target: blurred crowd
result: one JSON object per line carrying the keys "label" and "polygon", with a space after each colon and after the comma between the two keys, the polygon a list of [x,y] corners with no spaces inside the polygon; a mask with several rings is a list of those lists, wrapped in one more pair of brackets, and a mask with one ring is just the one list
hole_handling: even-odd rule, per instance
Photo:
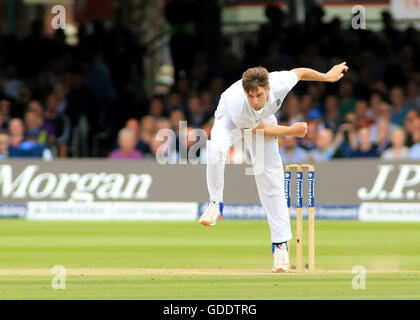
{"label": "blurred crowd", "polygon": [[[213,117],[221,93],[234,82],[240,79],[244,70],[260,64],[270,71],[289,70],[296,67],[309,67],[325,73],[336,63],[346,61],[350,69],[342,80],[335,84],[300,82],[287,97],[276,115],[280,125],[290,125],[297,121],[308,121],[308,135],[303,139],[288,137],[279,140],[279,150],[285,163],[296,162],[325,161],[336,158],[352,158],[373,157],[385,159],[420,159],[420,32],[412,27],[401,30],[396,27],[389,13],[383,12],[383,26],[381,31],[355,30],[337,18],[327,23],[322,21],[322,9],[315,7],[301,24],[292,23],[287,15],[277,7],[271,5],[265,9],[268,20],[257,33],[245,40],[241,56],[232,53],[230,39],[223,39],[208,51],[193,45],[194,37],[190,35],[191,47],[184,47],[186,38],[179,37],[171,39],[171,49],[179,51],[180,44],[192,59],[183,60],[181,65],[174,59],[175,81],[164,91],[147,94],[143,88],[144,74],[142,58],[147,49],[117,15],[109,29],[101,22],[94,22],[91,33],[84,24],[78,30],[78,45],[68,46],[62,31],[58,30],[54,37],[45,37],[41,21],[34,21],[31,34],[21,40],[15,35],[0,35],[0,158],[40,157],[46,160],[70,157],[107,157],[111,159],[154,159],[160,154],[174,162],[194,157],[205,162],[205,140],[210,137]],[[232,147],[227,162],[241,163],[249,161],[249,151]]]}

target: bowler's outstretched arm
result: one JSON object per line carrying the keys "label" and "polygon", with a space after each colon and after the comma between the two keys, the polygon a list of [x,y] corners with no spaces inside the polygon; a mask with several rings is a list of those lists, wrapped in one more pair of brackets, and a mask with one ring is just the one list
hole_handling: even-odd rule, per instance
{"label": "bowler's outstretched arm", "polygon": [[330,69],[327,73],[322,73],[312,69],[308,68],[296,68],[289,71],[296,73],[298,80],[309,81],[331,82],[335,82],[339,80],[344,76],[343,72],[347,72],[349,68],[348,67],[345,61],[340,64],[336,65]]}

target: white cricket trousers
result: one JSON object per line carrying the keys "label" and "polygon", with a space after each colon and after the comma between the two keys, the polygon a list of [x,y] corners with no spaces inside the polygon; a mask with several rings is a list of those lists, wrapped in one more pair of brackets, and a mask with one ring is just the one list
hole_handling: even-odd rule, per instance
{"label": "white cricket trousers", "polygon": [[[277,138],[267,137],[263,137],[264,147],[263,152],[256,153],[262,149],[257,147],[252,148],[252,139],[256,139],[255,133],[244,135],[254,166],[255,178],[258,192],[261,203],[266,213],[271,235],[271,241],[275,243],[280,242],[284,242],[292,239],[289,214],[285,197],[284,182],[284,174],[282,162],[278,149],[278,142]],[[207,167],[206,172],[210,201],[218,201],[223,202],[224,174],[226,157],[231,146],[236,142],[238,130],[228,115],[217,110],[215,114],[215,121],[211,133],[211,140],[207,141]],[[272,115],[262,120],[267,123],[277,123],[276,116]],[[255,166],[259,163],[263,163],[262,168],[257,169]]]}

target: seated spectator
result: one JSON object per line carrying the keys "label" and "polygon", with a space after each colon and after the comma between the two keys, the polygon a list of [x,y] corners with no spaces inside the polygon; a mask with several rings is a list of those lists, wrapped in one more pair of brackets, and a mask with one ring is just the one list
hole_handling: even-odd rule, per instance
{"label": "seated spectator", "polygon": [[59,105],[55,94],[51,94],[47,97],[46,104],[45,123],[51,125],[53,128],[56,136],[54,146],[57,150],[57,156],[61,158],[67,157],[68,153],[68,146],[71,130],[71,125],[70,120],[67,115],[63,113],[58,111]]}
{"label": "seated spectator", "polygon": [[22,120],[18,118],[12,118],[9,122],[9,123],[10,145],[17,148],[24,140],[25,136],[25,131],[24,124]]}
{"label": "seated spectator", "polygon": [[165,113],[166,115],[170,115],[172,111],[177,110],[181,110],[184,114],[185,112],[185,108],[182,104],[182,98],[180,94],[176,91],[174,91],[170,93],[168,98]]}
{"label": "seated spectator", "polygon": [[375,122],[374,121],[374,120],[368,116],[369,111],[368,108],[368,104],[366,100],[357,100],[356,104],[355,105],[355,110],[354,112],[356,116],[356,121],[358,122],[358,126],[361,127],[368,127]]}
{"label": "seated spectator", "polygon": [[353,149],[353,150],[350,155],[350,157],[355,158],[359,158],[378,157],[379,155],[376,144],[371,143],[370,138],[370,132],[368,128],[362,128],[358,130],[357,134],[358,140],[358,144],[357,149]]}
{"label": "seated spectator", "polygon": [[378,139],[378,124],[380,121],[384,121],[389,123],[389,131],[392,132],[400,127],[396,124],[391,122],[391,120],[392,114],[390,105],[386,103],[382,103],[379,107],[378,115],[375,123],[374,123],[369,127],[370,131],[371,139],[372,142],[376,142]]}
{"label": "seated spectator", "polygon": [[171,126],[175,133],[176,137],[176,149],[178,153],[179,151],[179,138],[181,122],[186,121],[184,113],[180,110],[173,110],[170,114],[170,120]]}
{"label": "seated spectator", "polygon": [[413,107],[404,102],[404,92],[402,88],[398,87],[394,87],[391,91],[390,94],[390,98],[392,106],[392,115],[391,122],[392,122],[400,126],[402,126],[404,122],[406,115]]}
{"label": "seated spectator", "polygon": [[156,130],[154,131],[158,132],[163,129],[171,129],[171,124],[169,120],[167,118],[161,117],[156,120]]}
{"label": "seated spectator", "polygon": [[135,149],[136,142],[136,138],[134,132],[130,129],[124,128],[119,131],[118,140],[119,148],[111,152],[108,157],[110,159],[142,159],[144,158],[143,154],[139,151]]}
{"label": "seated spectator", "polygon": [[410,147],[415,144],[420,142],[420,111],[416,110],[412,110],[407,113],[406,118],[404,122],[404,129],[405,129],[407,133],[406,146]]}
{"label": "seated spectator", "polygon": [[[44,116],[44,109],[41,103],[36,100],[32,100],[29,104],[24,116],[24,120],[26,127],[27,134],[31,129],[35,132],[39,131],[40,137],[39,143],[45,143],[49,145],[54,145],[56,141],[56,134],[55,129],[52,124],[46,122]],[[28,113],[34,113],[36,116],[29,115],[32,127],[29,131],[28,126],[26,119]],[[35,133],[32,135],[36,135]]]}
{"label": "seated spectator", "polygon": [[281,116],[282,120],[283,118],[288,120],[289,125],[292,125],[293,123],[298,122],[304,121],[304,118],[300,111],[300,102],[298,98],[294,95],[288,95],[285,100],[284,104],[281,109]]}
{"label": "seated spectator", "polygon": [[333,143],[333,130],[325,128],[318,132],[316,143],[316,148],[310,151],[307,158],[312,158],[313,161],[317,162],[321,162],[330,161],[333,157],[335,153],[336,149]]}
{"label": "seated spectator", "polygon": [[53,89],[53,94],[55,97],[58,105],[56,110],[60,113],[65,113],[67,106],[67,101],[66,97],[68,93],[68,90],[66,86],[63,82],[58,82],[54,84]]}
{"label": "seated spectator", "polygon": [[333,130],[334,135],[338,130],[340,125],[344,122],[344,118],[339,112],[339,106],[338,101],[335,95],[328,95],[325,100],[325,114],[322,118],[322,123],[324,127]]}
{"label": "seated spectator", "polygon": [[420,143],[417,143],[412,146],[410,153],[410,159],[415,160],[420,160]]}
{"label": "seated spectator", "polygon": [[11,103],[9,100],[5,99],[1,99],[0,102],[0,114],[1,118],[0,129],[7,129],[10,118],[11,108]]}
{"label": "seated spectator", "polygon": [[196,128],[199,128],[202,123],[204,120],[204,115],[201,108],[200,101],[199,97],[197,95],[193,95],[188,98],[187,105],[187,120],[189,125],[191,125]]}
{"label": "seated spectator", "polygon": [[146,115],[141,118],[139,124],[140,125],[139,132],[139,140],[143,143],[149,145],[150,145],[151,142],[155,133],[155,119],[154,117],[150,115]]}
{"label": "seated spectator", "polygon": [[388,121],[384,120],[380,120],[377,124],[377,141],[376,139],[375,143],[377,146],[377,150],[380,155],[384,150],[389,148],[390,146],[391,148],[391,139],[390,124]]}
{"label": "seated spectator", "polygon": [[[313,117],[311,117],[311,113],[313,110],[310,111],[307,128],[307,133],[305,137],[301,139],[299,139],[299,146],[307,151],[308,151],[312,150],[316,148],[316,142],[318,131],[318,124],[316,120],[317,115],[313,115]],[[320,117],[320,113],[318,112],[319,113],[319,117]]]}
{"label": "seated spectator", "polygon": [[140,132],[139,121],[136,119],[132,118],[128,120],[127,121],[125,127],[132,130],[136,138],[136,144],[135,148],[141,152],[145,157],[151,156],[151,152],[149,144],[140,139]]}
{"label": "seated spectator", "polygon": [[398,129],[394,130],[391,137],[391,141],[392,147],[384,151],[381,155],[381,159],[386,160],[408,159],[410,156],[410,149],[404,145],[405,143],[406,135],[403,129]]}
{"label": "seated spectator", "polygon": [[417,109],[420,109],[420,86],[415,79],[410,79],[407,84],[407,96],[406,103],[410,105]]}
{"label": "seated spectator", "polygon": [[7,130],[8,127],[8,123],[4,120],[4,117],[2,113],[0,111],[0,130]]}
{"label": "seated spectator", "polygon": [[358,128],[356,126],[356,118],[354,113],[348,113],[345,117],[345,123],[341,124],[334,138],[334,145],[337,150],[333,158],[348,158],[351,154],[354,151],[352,150],[357,148],[357,144],[356,133]]}
{"label": "seated spectator", "polygon": [[11,65],[6,65],[4,68],[4,79],[5,77],[4,86],[4,92],[5,96],[9,98],[16,99],[19,93],[19,91],[20,87],[24,85],[23,81],[22,81],[18,78],[18,74],[16,65],[15,65],[9,64]]}
{"label": "seated spectator", "polygon": [[315,108],[315,104],[312,95],[311,95],[307,93],[305,95],[304,93],[300,100],[300,109],[301,113],[306,120],[308,115],[309,111]]}
{"label": "seated spectator", "polygon": [[155,96],[150,100],[149,109],[149,114],[153,116],[155,118],[159,118],[165,115],[164,112],[165,111],[164,104],[161,98],[157,96]]}
{"label": "seated spectator", "polygon": [[178,158],[178,154],[173,146],[174,146],[173,142],[169,141],[168,143],[168,138],[163,137],[163,139],[158,139],[159,132],[153,138],[151,144],[150,143],[151,152],[154,158],[157,159],[159,163],[177,163]]}
{"label": "seated spectator", "polygon": [[22,118],[29,104],[32,100],[32,92],[30,88],[28,86],[24,85],[19,89],[19,93],[13,105],[13,109],[11,110],[11,114],[13,117],[17,117]]}
{"label": "seated spectator", "polygon": [[377,91],[373,91],[369,99],[369,106],[371,111],[371,115],[370,116],[375,120],[373,121],[377,121],[379,116],[380,107],[384,102],[384,98],[381,92]]}
{"label": "seated spectator", "polygon": [[9,156],[9,136],[6,131],[0,131],[0,160],[3,160],[8,158]]}
{"label": "seated spectator", "polygon": [[9,145],[9,157],[12,158],[16,157],[17,158],[41,158],[46,161],[50,161],[53,160],[53,156],[51,152],[47,147],[46,144],[38,142],[38,135],[34,134],[34,132],[27,133],[24,141],[23,141],[16,147],[12,145]]}
{"label": "seated spectator", "polygon": [[353,97],[353,85],[350,79],[343,79],[339,84],[339,113],[344,117],[347,113],[354,112],[356,103],[357,100]]}
{"label": "seated spectator", "polygon": [[297,142],[297,138],[292,136],[285,136],[283,139],[283,145],[279,149],[280,154],[283,161],[283,163],[287,164],[296,163],[305,163],[307,160],[307,153],[303,148],[299,147]]}
{"label": "seated spectator", "polygon": [[180,142],[180,147],[177,160],[187,161],[191,163],[197,164],[200,163],[201,153],[201,146],[205,147],[207,141],[202,138],[198,129],[189,126],[181,130],[179,144]]}

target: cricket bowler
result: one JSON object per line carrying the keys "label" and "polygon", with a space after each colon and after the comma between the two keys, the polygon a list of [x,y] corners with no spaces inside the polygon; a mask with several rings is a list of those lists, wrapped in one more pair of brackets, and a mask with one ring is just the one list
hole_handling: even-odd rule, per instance
{"label": "cricket bowler", "polygon": [[[231,85],[227,90],[222,93],[215,115],[215,120],[211,132],[211,140],[207,140],[207,160],[206,175],[210,201],[209,206],[200,218],[199,223],[206,226],[215,226],[217,219],[222,217],[223,205],[224,171],[226,158],[234,138],[232,132],[236,129],[244,130],[249,128],[252,133],[244,136],[254,165],[259,162],[259,158],[263,156],[263,169],[255,177],[258,192],[261,203],[266,213],[271,235],[272,249],[274,260],[272,272],[287,272],[289,268],[289,260],[287,243],[292,237],[289,215],[285,197],[283,164],[278,149],[278,137],[286,136],[305,137],[307,130],[307,122],[297,122],[290,126],[279,126],[274,114],[278,111],[287,94],[300,81],[338,82],[348,70],[346,62],[333,66],[326,74],[309,68],[296,68],[289,71],[269,72],[263,67],[250,68],[243,73],[242,79]],[[264,145],[263,152],[257,153],[258,148],[252,148],[250,136],[262,134]]]}

